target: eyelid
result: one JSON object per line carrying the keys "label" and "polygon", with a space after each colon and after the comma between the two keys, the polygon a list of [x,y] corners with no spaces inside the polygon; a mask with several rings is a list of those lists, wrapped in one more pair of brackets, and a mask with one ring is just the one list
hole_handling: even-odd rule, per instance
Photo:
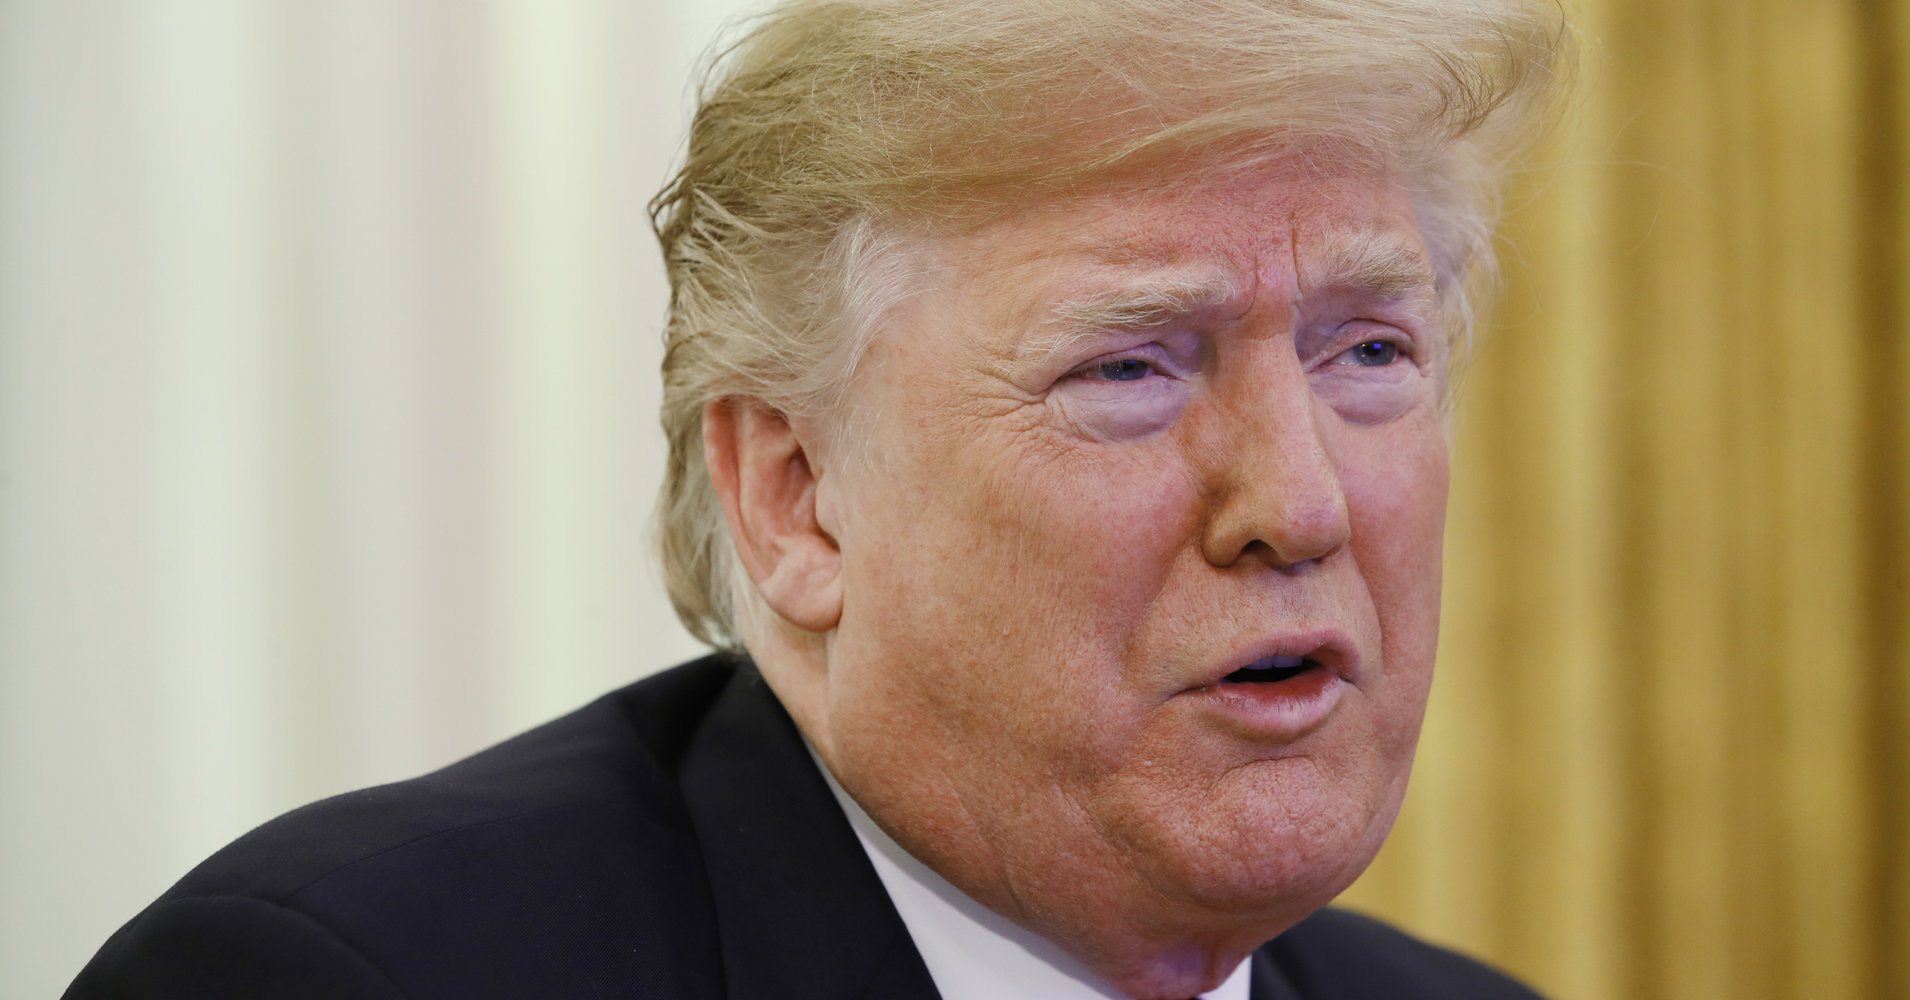
{"label": "eyelid", "polygon": [[1315,363],[1330,363],[1360,345],[1376,341],[1383,341],[1395,344],[1402,358],[1416,365],[1423,364],[1424,351],[1420,335],[1396,323],[1370,319],[1357,319],[1342,324],[1321,346],[1315,356]]}
{"label": "eyelid", "polygon": [[1072,367],[1064,377],[1075,378],[1095,374],[1103,365],[1124,360],[1137,360],[1147,362],[1159,374],[1171,377],[1178,377],[1184,373],[1182,366],[1177,363],[1171,351],[1156,341],[1147,341],[1099,354]]}

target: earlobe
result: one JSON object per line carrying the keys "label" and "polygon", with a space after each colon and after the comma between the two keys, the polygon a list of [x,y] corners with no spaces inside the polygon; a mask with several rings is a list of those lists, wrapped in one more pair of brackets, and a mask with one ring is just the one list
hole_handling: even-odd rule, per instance
{"label": "earlobe", "polygon": [[825,528],[818,500],[822,487],[819,468],[785,415],[751,398],[731,397],[706,404],[703,417],[705,459],[722,504],[731,536],[746,571],[770,608],[791,624],[810,632],[825,632],[836,627],[842,608],[841,555],[832,531]]}

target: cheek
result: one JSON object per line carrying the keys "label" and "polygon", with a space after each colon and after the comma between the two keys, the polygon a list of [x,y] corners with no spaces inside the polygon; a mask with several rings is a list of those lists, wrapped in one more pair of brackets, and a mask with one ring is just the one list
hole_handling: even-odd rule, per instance
{"label": "cheek", "polygon": [[983,484],[989,514],[973,544],[980,547],[996,544],[996,559],[1020,565],[1017,588],[993,595],[1027,622],[1030,636],[1067,643],[1078,668],[1113,670],[1162,596],[1170,573],[1191,546],[1189,540],[1197,529],[1197,492],[1181,455],[1163,438],[1152,447],[1132,444],[1036,450]]}
{"label": "cheek", "polygon": [[1050,613],[1061,608],[1067,621],[1082,618],[1118,625],[1152,589],[1147,585],[1184,545],[1192,524],[1191,484],[1183,463],[1170,446],[1100,445],[1043,441],[1044,432],[1035,429],[1014,442],[978,441],[959,446],[950,460],[915,472],[926,483],[919,521],[945,532],[935,543],[947,572],[969,598],[962,603],[973,613],[991,613],[1015,620],[1038,619],[1062,626]]}
{"label": "cheek", "polygon": [[1442,565],[1443,531],[1448,479],[1448,460],[1443,435],[1435,424],[1408,435],[1395,436],[1366,460],[1347,463],[1343,470],[1355,556],[1374,605],[1381,631],[1383,661],[1390,680],[1414,680],[1400,695],[1411,693],[1422,703],[1437,641]]}
{"label": "cheek", "polygon": [[1176,459],[1145,448],[1042,447],[1036,438],[1013,441],[972,440],[943,451],[946,460],[899,470],[893,482],[913,482],[904,501],[867,509],[893,511],[872,539],[844,549],[850,573],[844,616],[877,646],[872,661],[935,663],[933,681],[908,685],[921,710],[942,720],[950,738],[983,738],[1044,755],[1061,747],[1110,746],[1130,725],[1122,700],[1123,662],[1192,526],[1189,479]]}

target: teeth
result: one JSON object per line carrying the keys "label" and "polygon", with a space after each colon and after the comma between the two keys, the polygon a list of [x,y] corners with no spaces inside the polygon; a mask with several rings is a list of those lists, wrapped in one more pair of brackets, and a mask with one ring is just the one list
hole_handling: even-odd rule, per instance
{"label": "teeth", "polygon": [[1246,669],[1260,670],[1275,669],[1294,669],[1303,665],[1305,661],[1304,657],[1296,656],[1271,656],[1250,664]]}

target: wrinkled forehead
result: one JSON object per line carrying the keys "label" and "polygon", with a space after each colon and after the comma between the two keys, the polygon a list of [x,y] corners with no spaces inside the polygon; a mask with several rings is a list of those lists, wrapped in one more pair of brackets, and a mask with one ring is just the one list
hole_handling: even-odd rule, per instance
{"label": "wrinkled forehead", "polygon": [[1188,312],[1243,311],[1255,298],[1271,291],[1295,303],[1323,296],[1381,301],[1422,300],[1430,308],[1436,292],[1435,272],[1417,226],[1410,192],[1400,180],[1384,173],[1327,175],[1279,164],[1214,172],[1160,171],[1126,177],[1068,197],[1026,207],[939,242],[943,280],[964,283],[994,302],[1023,301],[1034,314],[1021,317],[1030,326],[1142,328]]}

